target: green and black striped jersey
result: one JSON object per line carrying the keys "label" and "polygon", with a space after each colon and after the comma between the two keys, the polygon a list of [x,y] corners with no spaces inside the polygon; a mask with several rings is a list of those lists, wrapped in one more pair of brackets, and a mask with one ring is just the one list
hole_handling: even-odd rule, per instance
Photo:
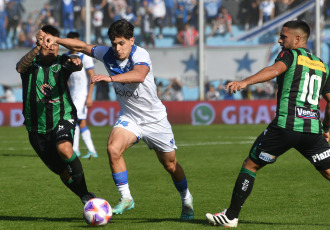
{"label": "green and black striped jersey", "polygon": [[39,55],[34,59],[30,68],[21,75],[23,91],[23,113],[25,120],[24,124],[29,132],[34,132],[42,134],[50,133],[57,125],[61,120],[70,120],[75,123],[77,118],[76,109],[72,101],[68,88],[68,84],[67,82],[72,72],[82,69],[81,67],[72,65],[72,62],[68,62],[68,56],[64,55],[59,55],[55,61],[49,66],[43,66],[40,64]]}
{"label": "green and black striped jersey", "polygon": [[276,116],[272,123],[272,125],[299,132],[309,133],[322,134],[322,124],[320,119],[319,104],[321,95],[330,91],[329,68],[323,61],[314,55],[308,50],[303,48],[293,49],[294,50],[283,49],[278,56],[275,61],[281,61],[286,64],[287,68],[286,72],[277,77],[278,90]]}

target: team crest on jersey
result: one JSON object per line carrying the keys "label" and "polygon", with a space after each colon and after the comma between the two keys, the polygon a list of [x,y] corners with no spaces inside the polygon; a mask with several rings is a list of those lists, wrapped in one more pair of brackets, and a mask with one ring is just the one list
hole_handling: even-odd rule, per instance
{"label": "team crest on jersey", "polygon": [[319,112],[318,110],[314,110],[303,107],[297,107],[295,108],[296,112],[296,117],[303,119],[313,119],[318,120],[320,116]]}

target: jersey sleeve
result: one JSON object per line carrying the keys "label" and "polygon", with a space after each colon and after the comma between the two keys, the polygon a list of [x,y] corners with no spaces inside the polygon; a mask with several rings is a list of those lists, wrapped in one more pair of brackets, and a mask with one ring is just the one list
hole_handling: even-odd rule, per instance
{"label": "jersey sleeve", "polygon": [[103,58],[105,54],[109,51],[110,48],[105,46],[94,46],[91,51],[92,57],[97,58],[95,59],[102,61],[103,63]]}
{"label": "jersey sleeve", "polygon": [[134,65],[144,65],[148,67],[150,70],[151,61],[149,53],[145,50],[144,49],[140,49],[139,51],[134,54],[132,58],[133,64]]}
{"label": "jersey sleeve", "polygon": [[294,57],[291,50],[287,49],[283,49],[278,55],[276,59],[275,58],[275,62],[282,61],[287,67],[288,68],[292,65]]}
{"label": "jersey sleeve", "polygon": [[330,93],[330,80],[329,71],[329,67],[326,67],[326,81],[323,88],[322,89],[322,94]]}
{"label": "jersey sleeve", "polygon": [[94,59],[86,55],[84,55],[84,57],[82,59],[83,64],[86,71],[90,69],[94,69],[95,67],[93,60]]}

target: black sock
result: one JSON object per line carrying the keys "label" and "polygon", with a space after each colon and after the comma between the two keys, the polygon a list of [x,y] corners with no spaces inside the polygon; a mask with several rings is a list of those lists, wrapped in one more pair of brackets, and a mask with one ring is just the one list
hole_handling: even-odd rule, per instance
{"label": "black sock", "polygon": [[245,201],[248,197],[250,194],[252,190],[255,178],[256,173],[253,172],[244,168],[242,168],[240,172],[236,181],[232,196],[230,207],[228,208],[226,212],[226,216],[231,220],[235,218],[238,218],[240,211]]}
{"label": "black sock", "polygon": [[78,196],[80,197],[80,198],[88,193],[83,170],[82,165],[78,157],[74,154],[70,159],[64,161],[67,164],[67,168],[68,172],[71,177],[70,181],[66,181],[62,180],[67,187]]}

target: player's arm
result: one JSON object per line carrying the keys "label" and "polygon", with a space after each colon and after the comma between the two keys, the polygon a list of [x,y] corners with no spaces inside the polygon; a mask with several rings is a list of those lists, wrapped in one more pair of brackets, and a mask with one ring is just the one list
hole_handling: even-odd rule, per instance
{"label": "player's arm", "polygon": [[287,67],[285,63],[281,61],[277,61],[279,62],[276,62],[271,66],[265,68],[261,70],[257,73],[241,81],[235,81],[231,82],[226,85],[226,90],[229,90],[231,94],[232,93],[236,93],[236,91],[239,91],[245,88],[249,85],[251,85],[268,81],[278,76],[283,73],[287,70]]}
{"label": "player's arm", "polygon": [[20,59],[20,60],[16,65],[16,69],[18,73],[22,73],[24,72],[31,66],[34,59],[38,54],[43,44],[43,39],[46,34],[41,30],[36,34],[37,43],[36,41],[36,47],[35,47]]}
{"label": "player's arm", "polygon": [[102,81],[107,82],[111,82],[130,83],[140,83],[144,82],[145,78],[147,75],[149,71],[149,67],[145,65],[135,65],[131,71],[113,76],[108,76],[102,75],[100,74],[93,77],[92,82],[92,83]]}
{"label": "player's arm", "polygon": [[49,34],[47,34],[44,38],[44,42],[47,47],[49,47],[53,44],[57,44],[56,43],[63,46],[68,49],[71,50],[83,53],[89,56],[92,56],[91,51],[92,49],[95,45],[88,44],[82,41],[77,39],[65,38],[56,37]]}
{"label": "player's arm", "polygon": [[328,93],[323,94],[323,97],[327,102],[324,116],[323,125],[323,131],[324,131],[323,135],[328,142],[329,142],[330,134],[329,135],[330,121],[330,92]]}
{"label": "player's arm", "polygon": [[89,79],[89,89],[86,101],[86,105],[88,109],[89,108],[92,106],[93,102],[92,98],[93,94],[94,84],[92,84],[92,79],[95,75],[95,72],[93,68],[91,69],[89,69],[86,71]]}

